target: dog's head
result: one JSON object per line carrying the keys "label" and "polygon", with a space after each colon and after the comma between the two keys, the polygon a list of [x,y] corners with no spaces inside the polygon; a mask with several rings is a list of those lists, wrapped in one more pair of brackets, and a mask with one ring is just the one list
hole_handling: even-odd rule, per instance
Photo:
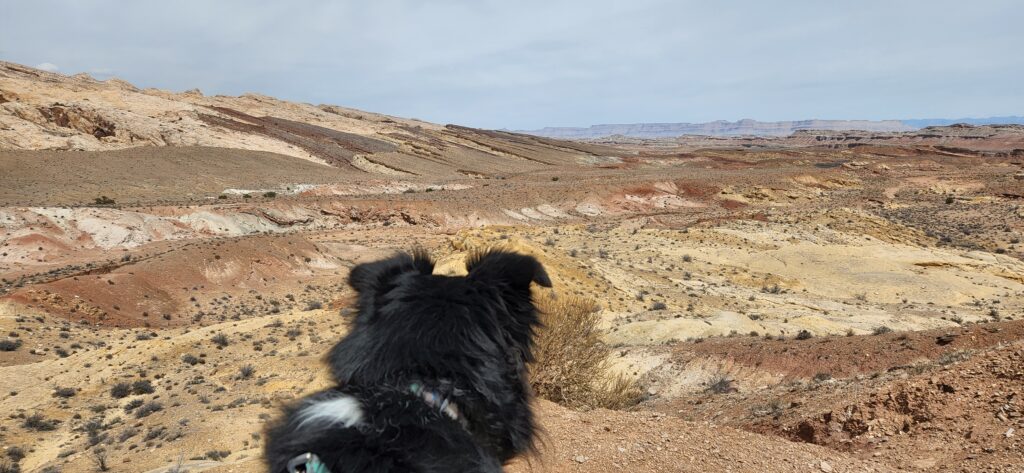
{"label": "dog's head", "polygon": [[522,368],[531,359],[531,341],[534,329],[539,323],[531,298],[530,288],[531,282],[550,288],[551,282],[542,265],[534,257],[501,250],[493,250],[474,254],[467,259],[467,276],[432,275],[434,264],[425,252],[419,251],[357,266],[350,272],[349,283],[358,293],[358,311],[349,334],[330,352],[329,361],[335,379],[340,383],[377,384],[395,376],[416,376],[445,378],[506,359]]}

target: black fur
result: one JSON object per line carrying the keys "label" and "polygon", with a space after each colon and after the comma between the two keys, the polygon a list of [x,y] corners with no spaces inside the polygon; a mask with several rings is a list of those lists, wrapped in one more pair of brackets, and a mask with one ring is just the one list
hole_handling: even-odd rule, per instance
{"label": "black fur", "polygon": [[[265,453],[270,473],[282,473],[289,459],[306,452],[316,453],[334,473],[359,472],[500,472],[502,463],[532,448],[535,434],[525,367],[530,360],[533,331],[539,323],[530,295],[531,281],[550,288],[549,277],[535,258],[500,250],[473,256],[467,263],[467,277],[433,276],[433,262],[422,251],[357,266],[350,272],[349,283],[358,293],[358,311],[349,334],[333,347],[327,358],[336,386],[308,397],[285,410],[283,417],[269,428]],[[302,407],[318,400],[343,395],[357,398],[365,418],[358,426],[300,424]],[[460,410],[459,421],[453,420],[409,391],[411,384],[418,383],[454,402]]]}

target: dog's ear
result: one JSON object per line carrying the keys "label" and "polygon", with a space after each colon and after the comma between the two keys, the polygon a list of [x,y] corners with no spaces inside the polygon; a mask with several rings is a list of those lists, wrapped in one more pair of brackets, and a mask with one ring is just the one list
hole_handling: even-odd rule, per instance
{"label": "dog's ear", "polygon": [[397,276],[411,272],[427,275],[433,273],[434,263],[424,249],[415,249],[412,254],[402,253],[387,259],[358,265],[352,269],[349,275],[348,282],[359,294],[360,298],[369,297],[386,292],[393,287],[393,281]]}
{"label": "dog's ear", "polygon": [[534,257],[502,250],[492,250],[486,252],[470,254],[466,264],[469,278],[476,281],[489,282],[503,282],[517,289],[528,289],[532,281],[544,287],[551,287],[552,283],[547,273],[541,264]]}

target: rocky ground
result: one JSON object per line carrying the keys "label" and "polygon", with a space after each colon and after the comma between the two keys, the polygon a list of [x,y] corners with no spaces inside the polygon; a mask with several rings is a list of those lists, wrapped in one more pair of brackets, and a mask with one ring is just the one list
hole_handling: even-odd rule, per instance
{"label": "rocky ground", "polygon": [[0,66],[0,372],[8,384],[0,393],[0,470],[86,472],[104,465],[112,471],[260,471],[261,427],[280,404],[326,384],[319,356],[344,333],[353,295],[343,282],[351,266],[414,246],[426,247],[440,262],[438,272],[456,272],[468,249],[498,243],[539,256],[553,277],[555,294],[589,297],[600,304],[603,342],[613,349],[612,369],[641,384],[646,396],[628,411],[578,411],[541,400],[536,405],[545,432],[537,454],[510,464],[509,471],[1020,471],[1024,358],[1024,160],[1024,127],[946,127],[905,134],[803,133],[787,138],[628,140],[576,143],[412,121],[334,107],[290,103],[255,95],[227,97],[137,89],[123,82],[61,76],[6,63]]}

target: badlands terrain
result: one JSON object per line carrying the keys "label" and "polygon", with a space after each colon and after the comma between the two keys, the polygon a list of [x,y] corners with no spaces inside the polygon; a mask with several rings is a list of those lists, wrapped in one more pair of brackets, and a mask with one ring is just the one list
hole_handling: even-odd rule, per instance
{"label": "badlands terrain", "polygon": [[577,142],[430,123],[332,106],[294,103],[254,94],[230,97],[137,88],[122,81],[65,76],[0,62],[0,380],[0,472],[257,472],[264,424],[282,403],[327,385],[321,355],[345,332],[354,294],[344,284],[349,267],[419,245],[439,259],[438,272],[459,273],[466,252],[500,243],[539,256],[553,277],[554,289],[538,296],[581,297],[597,302],[601,340],[611,351],[610,370],[637,384],[644,396],[619,410],[536,401],[544,433],[537,455],[513,462],[508,471],[733,471],[737,472],[956,471],[1021,472],[1024,457],[1024,126],[954,126],[899,132],[806,131],[775,137],[607,138]]}

